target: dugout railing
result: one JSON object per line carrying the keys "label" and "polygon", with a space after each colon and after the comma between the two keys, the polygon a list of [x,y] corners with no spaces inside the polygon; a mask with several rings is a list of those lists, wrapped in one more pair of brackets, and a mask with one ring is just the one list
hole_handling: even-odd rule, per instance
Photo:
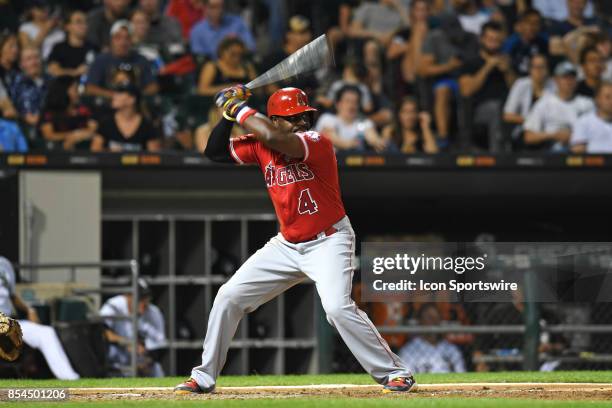
{"label": "dugout railing", "polygon": [[[402,334],[412,336],[430,334],[448,335],[453,334],[463,334],[482,335],[493,334],[520,335],[525,336],[524,347],[516,352],[506,351],[497,353],[481,354],[472,356],[472,363],[505,363],[522,364],[524,369],[535,370],[543,363],[554,361],[566,363],[612,363],[612,353],[596,353],[585,351],[571,355],[550,354],[545,352],[530,353],[526,351],[529,338],[526,334],[530,332],[529,324],[517,325],[464,325],[452,324],[437,326],[415,325],[381,326],[376,327],[382,335],[393,335]],[[537,333],[542,333],[572,335],[577,334],[601,334],[612,335],[612,324],[565,324],[543,325],[538,322]],[[536,336],[537,342],[533,349],[538,350],[540,337]]]}
{"label": "dugout railing", "polygon": [[[129,293],[132,295],[133,305],[138,305],[139,301],[138,285],[139,271],[139,264],[137,260],[133,259],[127,260],[110,260],[98,262],[64,263],[42,263],[12,264],[16,270],[27,270],[31,272],[38,272],[38,270],[66,270],[70,272],[70,282],[76,282],[76,270],[97,270],[101,269],[120,270],[126,270],[130,272],[130,284],[122,287],[114,287],[109,290],[103,288],[91,289],[80,289],[72,291],[76,294],[84,295],[99,294],[114,294]],[[113,316],[112,319],[130,319],[134,335],[131,340],[131,357],[130,366],[126,373],[136,378],[138,370],[137,364],[138,360],[138,319],[138,307],[133,307],[129,317],[119,316]],[[38,278],[38,274],[34,274]]]}

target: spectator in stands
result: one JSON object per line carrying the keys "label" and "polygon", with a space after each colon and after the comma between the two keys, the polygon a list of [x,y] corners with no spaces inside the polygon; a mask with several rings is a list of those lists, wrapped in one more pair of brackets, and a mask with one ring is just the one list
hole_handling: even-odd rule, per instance
{"label": "spectator in stands", "polygon": [[529,68],[529,76],[521,78],[514,82],[504,106],[504,113],[503,118],[505,122],[514,125],[512,132],[512,137],[515,141],[520,137],[522,141],[523,124],[536,102],[543,96],[545,92],[554,92],[554,84],[549,75],[548,59],[543,55],[537,54],[531,57]]}
{"label": "spectator in stands", "polygon": [[587,0],[567,0],[567,7],[568,13],[567,18],[561,21],[555,21],[549,31],[551,36],[550,39],[550,54],[557,56],[566,56],[575,61],[572,57],[571,52],[573,47],[569,44],[573,41],[571,33],[575,36],[596,25],[596,19],[592,18],[584,17]]}
{"label": "spectator in stands", "polygon": [[166,15],[174,18],[180,23],[182,36],[184,40],[189,40],[190,33],[193,26],[198,22],[204,18],[206,7],[206,0],[169,0],[166,11]]}
{"label": "spectator in stands", "polygon": [[600,52],[604,60],[605,68],[602,79],[606,81],[612,81],[612,42],[607,32],[603,31],[596,35],[594,43],[595,48]]}
{"label": "spectator in stands", "polygon": [[556,66],[554,71],[556,88],[556,93],[546,93],[535,105],[527,117],[524,124],[524,142],[532,148],[554,151],[565,151],[570,138],[572,129],[579,117],[594,110],[593,101],[589,98],[581,96],[575,94],[577,72],[575,66],[568,61],[564,61]]}
{"label": "spectator in stands", "polygon": [[16,78],[9,91],[11,98],[20,117],[27,125],[36,126],[39,120],[43,101],[46,93],[49,77],[43,72],[39,49],[32,47],[26,47],[21,50],[20,61],[20,65],[22,72]]}
{"label": "spectator in stands", "polygon": [[[139,376],[156,377],[163,377],[164,373],[159,361],[159,351],[167,346],[165,331],[165,322],[163,314],[157,306],[151,303],[151,290],[144,279],[138,279],[138,333],[134,333],[131,320],[127,319],[133,313],[133,297],[131,293],[115,296],[107,300],[100,309],[100,316],[105,317],[106,337],[110,344],[108,355],[110,364],[117,370],[129,366],[131,359],[131,347],[134,336],[138,336],[137,363]],[[112,317],[122,317],[125,319],[116,319]]]}
{"label": "spectator in stands", "polygon": [[364,82],[372,97],[372,108],[371,113],[368,114],[368,118],[373,121],[377,128],[381,128],[387,125],[392,121],[393,115],[392,104],[391,102],[385,93],[383,80],[384,76],[382,64],[371,64],[366,68],[367,72],[367,76]]}
{"label": "spectator in stands", "polygon": [[[13,306],[18,311],[27,316],[26,319],[20,319],[19,321],[23,334],[23,342],[32,348],[40,350],[53,374],[59,379],[70,380],[77,380],[79,376],[72,367],[54,328],[50,326],[40,324],[39,318],[35,309],[27,305],[16,291],[16,278],[14,270],[10,261],[4,257],[0,256],[0,311],[8,316],[12,315]],[[3,143],[2,137],[2,133],[0,130],[0,143]]]}
{"label": "spectator in stands", "polygon": [[240,38],[250,52],[255,50],[255,41],[250,31],[240,16],[224,12],[224,0],[207,0],[206,14],[206,18],[194,26],[190,34],[190,43],[192,53],[203,56],[210,59],[217,60],[217,50],[220,43],[225,37],[231,36]]}
{"label": "spectator in stands", "polygon": [[6,89],[0,80],[0,117],[7,119],[16,119],[18,115],[16,110],[14,106]]}
{"label": "spectator in stands", "polygon": [[246,84],[256,77],[255,69],[251,64],[244,61],[244,55],[246,51],[245,45],[239,38],[233,37],[228,37],[221,41],[218,48],[218,59],[215,61],[208,61],[203,67],[200,73],[198,84],[198,94],[206,96],[212,96],[222,89],[235,84]]}
{"label": "spectator in stands", "polygon": [[344,63],[342,74],[342,78],[333,82],[327,91],[326,95],[317,97],[317,102],[328,109],[332,108],[335,102],[338,98],[339,91],[348,85],[352,86],[358,89],[360,94],[361,111],[367,114],[372,112],[374,108],[371,92],[365,83],[368,73],[367,69],[358,60],[347,58]]}
{"label": "spectator in stands", "polygon": [[529,64],[532,56],[538,54],[547,56],[548,52],[548,40],[544,33],[540,32],[542,23],[540,14],[537,10],[529,9],[520,16],[515,26],[515,32],[505,42],[503,46],[503,52],[509,55],[511,59],[513,69],[519,76],[524,76],[529,74]]}
{"label": "spectator in stands", "polygon": [[597,108],[596,112],[592,112],[584,115],[578,119],[572,133],[570,143],[572,152],[577,153],[612,153],[612,83],[608,82],[603,82],[598,87],[595,100]]}
{"label": "spectator in stands", "polygon": [[601,82],[605,68],[604,59],[601,53],[595,47],[590,47],[582,50],[580,54],[580,62],[584,78],[580,81],[578,83],[576,90],[577,94],[593,99],[595,95],[596,90]]}
{"label": "spectator in stands", "polygon": [[[568,19],[568,3],[563,0],[531,0],[533,8],[539,11],[544,18],[555,21],[562,21]],[[585,9],[584,10],[584,17],[592,18],[594,15],[594,9],[592,0],[587,0]]]}
{"label": "spectator in stands", "polygon": [[[437,333],[419,335],[400,349],[399,356],[411,369],[414,373],[435,373],[466,372],[465,363],[460,349],[455,345],[450,343]],[[441,322],[441,317],[434,303],[432,303],[422,305],[418,312],[418,321],[421,326],[427,326],[438,327]]]}
{"label": "spectator in stands", "polygon": [[473,122],[475,126],[482,125],[486,126],[489,143],[489,151],[498,152],[502,150],[504,144],[501,124],[502,118],[502,106],[509,88],[516,78],[511,66],[509,57],[501,52],[501,47],[504,35],[502,27],[498,23],[490,22],[483,26],[480,41],[480,56],[466,62],[462,70],[462,74],[459,79],[460,91],[464,97],[471,98],[470,102],[473,108]]}
{"label": "spectator in stands", "polygon": [[490,20],[490,14],[481,11],[477,4],[476,0],[451,0],[452,9],[457,15],[463,30],[471,33],[475,35],[480,35],[482,30],[482,26]]}
{"label": "spectator in stands", "polygon": [[365,151],[368,145],[378,152],[382,152],[387,148],[387,144],[379,135],[372,121],[360,117],[360,104],[361,93],[358,87],[347,85],[342,88],[337,92],[336,101],[336,114],[324,113],[319,119],[315,127],[315,129],[330,139],[335,147],[340,150]]}
{"label": "spectator in stands", "polygon": [[66,40],[55,45],[49,56],[47,69],[50,74],[54,76],[70,76],[79,77],[87,73],[87,66],[93,62],[95,55],[93,47],[86,42],[87,30],[87,20],[84,12],[77,10],[69,13],[65,22]]}
{"label": "spectator in stands", "polygon": [[100,122],[97,133],[92,140],[91,150],[97,152],[102,151],[121,152],[154,151],[160,150],[160,134],[142,112],[140,105],[140,92],[138,87],[132,83],[124,82],[116,85],[112,92],[111,106],[116,112],[108,119]]}
{"label": "spectator in stands", "polygon": [[350,38],[359,40],[363,42],[363,55],[365,65],[379,62],[381,51],[389,45],[396,31],[408,24],[409,17],[406,9],[399,0],[379,0],[376,2],[364,2],[355,10],[349,31]]}
{"label": "spectator in stands", "polygon": [[9,32],[0,35],[0,80],[10,96],[10,90],[11,86],[19,72],[17,67],[19,56],[19,47],[17,38],[15,34]]}
{"label": "spectator in stands", "polygon": [[9,153],[15,152],[16,153],[24,153],[28,151],[28,147],[26,139],[23,133],[17,123],[13,121],[2,119],[0,117],[0,152]]}
{"label": "spectator in stands", "polygon": [[148,43],[155,44],[163,48],[168,48],[169,54],[179,54],[184,52],[183,42],[181,32],[181,27],[179,23],[175,18],[162,14],[159,0],[139,0],[139,8],[148,16],[149,24],[148,36],[144,39]]}
{"label": "spectator in stands", "polygon": [[559,36],[561,37],[579,28],[587,26],[594,26],[597,22],[594,17],[585,17],[585,12],[587,4],[587,0],[566,0],[567,8],[567,17],[564,19],[554,23],[551,29],[551,34],[554,36]]}
{"label": "spectator in stands", "polygon": [[402,101],[396,114],[393,123],[384,128],[382,132],[382,138],[396,148],[399,152],[408,154],[421,153],[433,154],[438,153],[438,147],[436,141],[435,136],[431,127],[431,115],[427,112],[419,112],[417,103],[415,99],[411,97],[406,97]]}
{"label": "spectator in stands", "polygon": [[427,34],[423,46],[422,55],[419,68],[419,75],[424,78],[430,80],[432,84],[434,101],[433,110],[436,128],[441,146],[447,145],[450,132],[453,95],[457,97],[459,92],[457,78],[464,61],[475,57],[478,49],[478,38],[472,34],[463,30],[456,16],[447,13],[440,17],[440,28],[432,30]]}
{"label": "spectator in stands", "polygon": [[100,50],[106,51],[109,47],[111,34],[111,29],[115,22],[127,18],[129,11],[130,0],[104,0],[103,5],[89,12],[87,19],[87,24],[88,28],[87,35],[87,39],[88,43]]}
{"label": "spectator in stands", "polygon": [[[206,147],[208,140],[213,129],[222,117],[222,110],[216,107],[214,107],[209,110],[208,117],[208,121],[200,126],[196,129],[194,138],[195,140],[195,147],[198,152],[203,153]],[[231,136],[236,137],[243,135],[247,132],[241,128],[237,123],[232,127]]]}
{"label": "spectator in stands", "polygon": [[410,2],[409,15],[409,27],[399,30],[394,36],[387,49],[386,56],[388,60],[399,62],[399,68],[401,81],[408,86],[408,92],[413,90],[421,60],[423,45],[429,30],[430,6],[428,0],[413,0]]}
{"label": "spectator in stands", "polygon": [[133,50],[131,37],[132,33],[132,26],[127,20],[121,20],[114,23],[111,29],[111,42],[110,51],[99,54],[95,59],[89,69],[86,87],[86,92],[88,95],[101,97],[111,99],[114,93],[110,88],[112,84],[112,79],[116,72],[120,70],[131,71],[134,78],[134,85],[141,89],[144,95],[152,95],[158,92],[158,85],[153,74],[153,68],[150,62]]}
{"label": "spectator in stands", "polygon": [[[283,47],[275,49],[273,52],[265,57],[261,68],[261,72],[265,72],[308,43],[312,40],[312,33],[309,20],[302,16],[297,15],[290,18],[288,24],[288,29],[285,35],[285,41]],[[303,90],[311,98],[318,85],[316,78],[312,75],[306,75],[298,78],[292,78],[272,84],[267,87],[266,92],[270,95],[282,87],[293,86]]]}
{"label": "spectator in stands", "polygon": [[78,83],[76,78],[72,76],[61,76],[50,81],[40,125],[40,132],[46,143],[47,148],[51,150],[90,150],[91,141],[97,130],[97,122],[92,119],[91,113],[87,107],[79,104]]}
{"label": "spectator in stands", "polygon": [[313,3],[319,8],[320,12],[316,21],[314,21],[315,26],[314,29],[315,32],[326,32],[328,37],[336,52],[341,48],[340,44],[344,44],[350,33],[351,18],[354,10],[359,4],[359,0],[335,0],[330,3],[329,0],[318,0]]}
{"label": "spectator in stands", "polygon": [[147,59],[155,69],[156,73],[163,64],[162,52],[164,51],[164,47],[159,44],[153,43],[148,40],[150,27],[149,17],[145,12],[140,9],[136,9],[131,15],[130,22],[133,29],[131,40],[133,45],[133,49],[139,54]]}
{"label": "spectator in stands", "polygon": [[64,40],[65,34],[59,27],[61,21],[58,15],[49,15],[49,5],[47,1],[41,0],[29,0],[30,6],[28,12],[27,21],[22,24],[19,28],[19,40],[22,48],[31,47],[38,48],[41,52],[42,57],[46,60],[50,53],[54,45]]}

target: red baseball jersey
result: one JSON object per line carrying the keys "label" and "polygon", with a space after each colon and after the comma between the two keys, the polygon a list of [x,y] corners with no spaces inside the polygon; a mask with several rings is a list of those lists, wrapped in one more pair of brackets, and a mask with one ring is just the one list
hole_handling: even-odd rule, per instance
{"label": "red baseball jersey", "polygon": [[239,164],[257,164],[262,172],[281,227],[281,234],[290,242],[302,242],[313,238],[333,225],[345,216],[345,210],[341,198],[338,177],[336,156],[331,141],[314,131],[295,133],[304,145],[305,155],[302,160],[294,159],[282,153],[270,149],[250,135],[242,136],[230,139],[229,149],[234,160]]}

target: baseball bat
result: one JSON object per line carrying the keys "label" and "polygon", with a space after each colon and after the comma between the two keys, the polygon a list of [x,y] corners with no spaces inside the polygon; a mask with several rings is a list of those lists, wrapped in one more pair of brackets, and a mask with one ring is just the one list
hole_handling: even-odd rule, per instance
{"label": "baseball bat", "polygon": [[253,89],[300,75],[325,67],[334,66],[335,63],[332,50],[325,34],[323,34],[290,55],[273,67],[248,83],[245,87]]}

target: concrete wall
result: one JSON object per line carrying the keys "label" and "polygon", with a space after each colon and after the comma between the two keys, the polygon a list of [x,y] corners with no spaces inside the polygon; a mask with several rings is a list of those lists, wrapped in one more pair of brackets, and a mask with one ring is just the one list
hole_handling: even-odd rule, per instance
{"label": "concrete wall", "polygon": [[[21,171],[19,177],[19,217],[20,263],[70,262],[99,262],[101,258],[101,175],[96,171],[45,171]],[[32,276],[34,280],[41,282],[67,282],[71,276],[67,270],[42,270]],[[99,286],[99,270],[77,270],[76,282]],[[29,277],[28,271],[22,271],[22,277]]]}

